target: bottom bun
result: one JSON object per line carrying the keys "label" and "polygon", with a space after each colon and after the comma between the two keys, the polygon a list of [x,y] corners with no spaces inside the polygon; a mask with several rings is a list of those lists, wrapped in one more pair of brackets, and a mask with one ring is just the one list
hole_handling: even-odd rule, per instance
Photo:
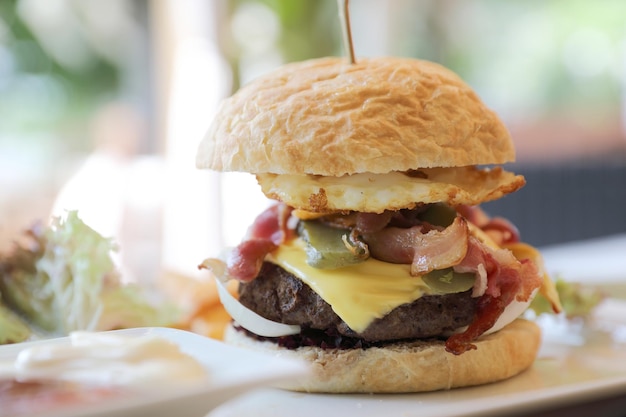
{"label": "bottom bun", "polygon": [[303,347],[292,350],[280,347],[275,343],[254,339],[228,325],[225,334],[225,342],[258,350],[270,351],[285,357],[293,357],[303,359],[312,364],[312,373],[308,378],[279,385],[280,388],[296,391],[324,393],[402,393],[431,391],[483,384],[509,378],[530,367],[534,361],[540,345],[541,331],[535,323],[522,319],[518,319],[497,332],[480,338],[474,342],[477,349],[468,351],[458,356],[447,352],[443,341],[438,340],[403,342],[365,349],[324,349],[317,347]]}

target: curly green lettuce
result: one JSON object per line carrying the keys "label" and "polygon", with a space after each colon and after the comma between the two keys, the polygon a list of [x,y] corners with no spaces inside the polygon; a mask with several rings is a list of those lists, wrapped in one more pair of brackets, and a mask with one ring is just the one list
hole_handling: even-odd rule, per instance
{"label": "curly green lettuce", "polygon": [[[586,317],[590,315],[595,307],[606,297],[599,289],[577,283],[564,281],[562,278],[556,278],[555,285],[565,314],[568,318],[579,317]],[[551,305],[545,298],[538,296],[532,302],[529,308],[537,314],[548,313],[552,311]]]}
{"label": "curly green lettuce", "polygon": [[162,307],[153,305],[137,286],[123,285],[112,257],[117,248],[113,241],[102,236],[83,222],[76,211],[68,211],[65,217],[54,218],[48,227],[34,226],[26,234],[28,244],[16,246],[9,255],[0,259],[0,289],[6,305],[37,328],[51,335],[65,335],[74,330],[107,330],[118,328],[170,325],[177,320],[177,311],[171,306]]}

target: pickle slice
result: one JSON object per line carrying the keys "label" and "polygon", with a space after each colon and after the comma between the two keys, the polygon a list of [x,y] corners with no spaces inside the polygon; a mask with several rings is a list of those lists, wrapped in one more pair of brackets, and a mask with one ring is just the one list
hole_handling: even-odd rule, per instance
{"label": "pickle slice", "polygon": [[475,278],[475,273],[460,273],[454,272],[452,268],[448,268],[440,270],[435,270],[423,276],[422,279],[436,294],[448,294],[464,292],[470,289],[474,286]]}
{"label": "pickle slice", "polygon": [[313,267],[321,269],[335,269],[362,262],[369,257],[369,252],[365,243],[351,238],[349,230],[330,227],[316,221],[301,221],[298,228],[299,234],[307,244],[306,252],[307,256],[307,264]]}
{"label": "pickle slice", "polygon": [[428,206],[423,212],[419,214],[418,218],[422,221],[428,222],[433,225],[445,227],[449,226],[453,222],[457,215],[457,213],[455,209],[443,203],[433,203]]}

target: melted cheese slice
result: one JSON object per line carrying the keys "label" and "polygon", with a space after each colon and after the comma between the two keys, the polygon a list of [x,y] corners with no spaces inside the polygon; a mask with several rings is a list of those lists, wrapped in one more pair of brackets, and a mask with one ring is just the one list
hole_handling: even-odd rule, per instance
{"label": "melted cheese slice", "polygon": [[287,244],[283,244],[269,256],[268,260],[280,266],[307,284],[330,305],[338,316],[354,331],[363,332],[373,320],[384,316],[395,308],[403,304],[412,302],[431,291],[421,278],[410,275],[410,265],[385,263],[372,258],[358,264],[331,270],[318,269],[310,266],[306,263],[305,243],[300,239],[294,239]]}
{"label": "melted cheese slice", "polygon": [[434,168],[420,169],[416,175],[410,175],[400,172],[392,172],[385,174],[376,174],[364,173],[335,177],[308,175],[297,175],[257,174],[257,179],[263,191],[268,197],[284,202],[293,207],[314,212],[352,211],[380,213],[386,210],[396,210],[415,207],[417,202],[422,203],[446,202],[451,205],[467,204],[473,205],[499,198],[522,187],[525,183],[523,176],[514,174],[497,167],[492,169],[472,167],[457,167],[455,168]]}
{"label": "melted cheese slice", "polygon": [[[402,264],[392,264],[371,258],[361,263],[331,270],[324,270],[309,266],[306,261],[305,242],[299,238],[282,245],[268,256],[267,260],[280,266],[304,282],[332,307],[333,311],[352,329],[357,332],[362,332],[376,319],[384,316],[398,306],[415,301],[422,296],[433,293],[421,277],[410,276],[410,265]],[[517,259],[531,259],[543,271],[542,257],[537,249],[524,243],[506,244],[505,249],[511,250]],[[553,306],[556,313],[561,310],[560,301],[553,282],[544,271],[542,287],[538,290]],[[469,232],[485,244],[495,249],[501,249],[487,234],[472,224]],[[522,313],[530,302],[529,299],[514,315],[507,323]]]}

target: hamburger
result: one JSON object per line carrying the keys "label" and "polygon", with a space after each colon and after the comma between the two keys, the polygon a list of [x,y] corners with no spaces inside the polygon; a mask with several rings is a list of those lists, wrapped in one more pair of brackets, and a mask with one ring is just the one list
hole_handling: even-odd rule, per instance
{"label": "hamburger", "polygon": [[[521,241],[515,226],[503,218],[491,218],[479,206],[517,190],[526,184],[523,177],[504,170],[502,165],[516,158],[511,136],[501,120],[458,75],[437,64],[422,60],[388,57],[360,59],[354,65],[341,58],[330,57],[288,64],[251,82],[221,103],[216,117],[199,146],[196,166],[203,169],[254,173],[264,194],[276,202],[257,216],[241,243],[220,258],[208,258],[200,267],[210,269],[220,284],[222,301],[234,320],[225,333],[226,342],[303,358],[311,363],[312,376],[284,387],[298,391],[347,393],[418,392],[481,384],[509,378],[532,365],[540,344],[540,330],[534,323],[519,318],[538,292],[544,295],[557,313],[561,309],[554,286],[544,271],[539,251]],[[238,281],[238,299],[229,296],[222,283]]]}

